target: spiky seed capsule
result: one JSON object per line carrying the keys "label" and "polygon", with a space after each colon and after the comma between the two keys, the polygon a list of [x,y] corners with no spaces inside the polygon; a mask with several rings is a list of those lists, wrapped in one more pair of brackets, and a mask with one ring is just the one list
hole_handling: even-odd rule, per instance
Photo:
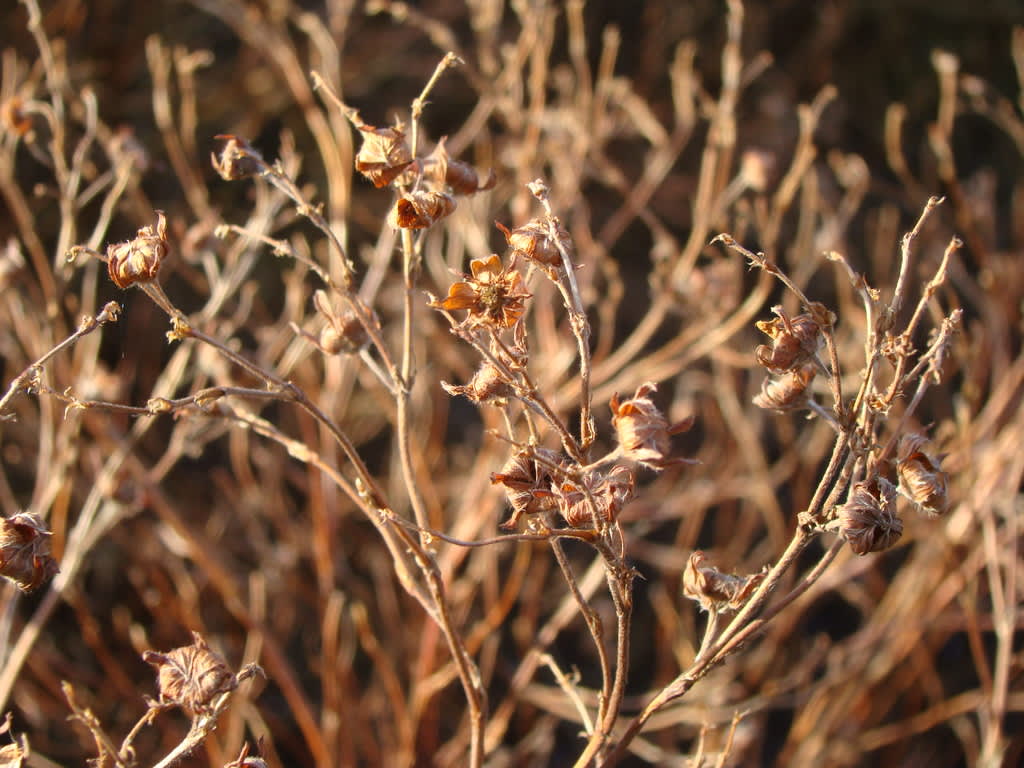
{"label": "spiky seed capsule", "polygon": [[156,211],[158,217],[155,232],[152,226],[146,226],[139,229],[135,238],[129,241],[109,245],[107,249],[107,263],[109,276],[118,288],[125,289],[136,283],[150,282],[155,279],[168,252],[168,243],[166,234],[167,222],[163,211]]}
{"label": "spiky seed capsule", "polygon": [[940,461],[922,450],[928,441],[924,436],[917,434],[908,434],[901,439],[898,455],[897,472],[901,489],[919,511],[930,517],[935,517],[945,512],[948,507],[948,475],[940,468]]}
{"label": "spiky seed capsule", "polygon": [[177,705],[191,715],[207,713],[212,710],[215,701],[221,694],[235,689],[237,685],[236,678],[222,658],[210,649],[204,638],[198,632],[193,632],[193,644],[173,649],[165,654],[153,651],[145,651],[142,655],[143,660],[158,669],[159,704],[163,706]]}
{"label": "spiky seed capsule", "polygon": [[871,552],[884,550],[894,545],[902,535],[903,524],[896,511],[896,488],[884,478],[877,478],[873,481],[855,483],[849,502],[839,508],[837,520],[839,530],[855,554],[863,556]]}
{"label": "spiky seed capsule", "polygon": [[699,550],[692,553],[684,570],[682,590],[684,596],[697,602],[705,611],[722,613],[736,610],[741,607],[764,579],[765,573],[754,574],[744,577],[724,573],[710,565],[705,565],[706,555]]}
{"label": "spiky seed capsule", "polygon": [[19,512],[8,518],[0,518],[0,575],[14,582],[21,591],[30,592],[46,582],[60,570],[50,553],[50,532],[39,515],[33,512]]}

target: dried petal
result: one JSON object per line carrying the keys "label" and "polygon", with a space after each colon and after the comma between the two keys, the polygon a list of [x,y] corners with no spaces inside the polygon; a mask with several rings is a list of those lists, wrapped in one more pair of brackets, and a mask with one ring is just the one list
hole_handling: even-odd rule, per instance
{"label": "dried petal", "polygon": [[108,274],[117,287],[125,289],[137,282],[150,282],[156,278],[162,263],[168,252],[168,243],[166,235],[166,217],[162,211],[156,211],[157,217],[156,232],[149,226],[141,227],[133,240],[109,245],[107,249],[107,258]]}
{"label": "dried petal", "polygon": [[914,503],[918,510],[931,517],[937,516],[945,512],[948,506],[948,475],[940,468],[940,460],[921,450],[927,444],[927,440],[923,435],[907,434],[901,440],[898,454],[897,471],[901,491]]}
{"label": "dried petal", "polygon": [[454,198],[444,193],[425,191],[417,191],[402,195],[397,201],[395,207],[389,215],[389,222],[392,227],[402,229],[419,229],[428,228],[441,219],[451,214],[456,204]]}
{"label": "dried petal", "polygon": [[840,533],[848,542],[852,551],[858,555],[865,555],[870,552],[884,550],[895,544],[902,535],[903,524],[896,511],[896,488],[884,478],[878,478],[871,482],[861,482],[855,484],[849,501],[839,508],[836,523]]}
{"label": "dried petal", "polygon": [[49,579],[59,571],[57,563],[50,554],[50,539],[51,533],[46,527],[41,517],[34,512],[19,512],[8,518],[0,518],[0,575],[11,580],[24,592],[31,592]]}
{"label": "dried petal", "polygon": [[780,378],[774,378],[769,376],[762,382],[762,392],[753,398],[753,403],[761,408],[774,410],[780,412],[799,410],[807,407],[809,397],[808,388],[816,374],[816,368],[812,363],[798,369],[784,373]]}
{"label": "dried petal", "polygon": [[683,575],[683,595],[699,603],[702,608],[707,611],[723,612],[734,611],[743,605],[764,578],[764,572],[743,577],[724,573],[709,565],[704,564],[706,557],[702,551],[694,551],[691,555]]}
{"label": "dried petal", "polygon": [[821,325],[809,314],[802,314],[790,319],[779,305],[772,309],[778,318],[768,321],[757,321],[757,327],[773,339],[772,347],[761,345],[755,351],[757,361],[771,372],[778,374],[800,367],[814,358],[823,341]]}
{"label": "dried petal", "polygon": [[207,643],[199,633],[193,632],[193,644],[171,650],[165,654],[146,650],[142,655],[143,660],[158,668],[159,704],[165,706],[177,705],[191,715],[207,713],[211,711],[217,698],[223,693],[234,690],[237,685],[236,678],[222,658],[210,649]]}

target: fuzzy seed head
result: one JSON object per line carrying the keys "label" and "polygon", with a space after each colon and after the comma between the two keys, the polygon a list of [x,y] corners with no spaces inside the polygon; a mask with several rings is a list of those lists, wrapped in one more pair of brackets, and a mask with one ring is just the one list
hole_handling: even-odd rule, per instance
{"label": "fuzzy seed head", "polygon": [[223,693],[234,690],[237,685],[236,678],[222,658],[211,650],[201,635],[193,631],[193,644],[171,650],[165,654],[149,650],[142,654],[142,659],[158,669],[159,705],[164,706],[179,706],[190,715],[203,714],[212,711],[216,699]]}

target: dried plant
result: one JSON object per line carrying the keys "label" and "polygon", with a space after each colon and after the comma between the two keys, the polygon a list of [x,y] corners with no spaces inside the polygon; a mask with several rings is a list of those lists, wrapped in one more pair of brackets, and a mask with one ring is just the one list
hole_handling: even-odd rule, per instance
{"label": "dried plant", "polygon": [[[827,84],[806,104],[793,104],[768,53],[754,54],[768,11],[733,0],[706,12],[722,39],[670,38],[676,3],[643,4],[650,44],[667,57],[656,88],[620,73],[622,34],[584,2],[474,3],[444,13],[387,0],[306,10],[297,3],[197,0],[182,5],[182,28],[144,39],[149,113],[127,122],[58,26],[75,22],[61,1],[20,0],[17,17],[32,48],[4,50],[0,110],[0,189],[11,223],[0,261],[3,361],[0,573],[10,581],[0,597],[1,764],[253,768],[299,765],[1008,765],[1021,756],[1018,618],[1022,330],[1020,181],[996,163],[962,171],[952,141],[962,114],[985,118],[1024,159],[1024,103],[961,71],[953,53],[934,51],[939,112],[916,138],[901,104],[879,117],[888,169],[824,144],[842,90]],[[1024,95],[1024,31],[1009,41],[1020,93]],[[210,17],[238,50],[204,49]],[[759,118],[769,97],[790,122]]]}

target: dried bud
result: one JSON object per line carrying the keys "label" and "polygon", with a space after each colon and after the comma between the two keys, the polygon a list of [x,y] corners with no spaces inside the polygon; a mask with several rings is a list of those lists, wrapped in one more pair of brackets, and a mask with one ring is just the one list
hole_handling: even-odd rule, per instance
{"label": "dried bud", "polygon": [[445,382],[441,383],[443,388],[452,396],[462,395],[477,403],[489,403],[500,406],[504,405],[512,394],[512,388],[504,376],[495,366],[488,362],[484,362],[467,385],[452,385]]}
{"label": "dried bud", "polygon": [[318,312],[328,321],[320,335],[318,343],[322,351],[328,354],[356,354],[370,342],[369,333],[352,310],[337,311],[324,291],[318,290],[314,295],[314,304]]}
{"label": "dried bud", "polygon": [[31,131],[32,123],[30,116],[24,112],[24,103],[21,97],[15,96],[4,101],[0,107],[0,122],[4,130],[15,134],[20,137],[24,137]]}
{"label": "dried bud", "polygon": [[694,551],[691,555],[683,575],[683,596],[698,602],[705,611],[722,613],[736,610],[744,604],[764,578],[764,572],[743,577],[723,573],[711,566],[704,564],[706,557],[702,551]]}
{"label": "dried bud", "polygon": [[57,563],[50,554],[50,539],[51,533],[37,514],[32,512],[19,512],[8,518],[0,518],[0,575],[11,580],[24,592],[31,592],[49,579],[59,571]]}
{"label": "dried bud", "polygon": [[149,282],[155,279],[168,250],[168,244],[166,234],[166,217],[162,211],[156,211],[158,217],[155,232],[152,227],[146,226],[139,229],[135,238],[126,242],[109,245],[107,249],[107,258],[108,274],[117,287],[124,289],[138,282]]}
{"label": "dried bud", "polygon": [[670,459],[666,456],[670,448],[670,436],[688,430],[692,424],[692,419],[671,426],[649,396],[658,389],[656,383],[648,382],[639,387],[632,398],[620,402],[618,394],[613,395],[610,402],[613,426],[616,430],[623,454],[627,458],[653,469],[659,470],[669,465],[690,462],[682,459]]}
{"label": "dried bud", "polygon": [[386,186],[399,176],[413,160],[410,148],[405,140],[405,134],[400,125],[386,128],[378,128],[358,121],[356,126],[363,136],[363,142],[355,158],[355,168],[378,188]]}
{"label": "dried bud", "polygon": [[193,644],[171,650],[165,654],[153,651],[145,651],[142,655],[143,661],[158,668],[159,706],[179,706],[190,715],[209,713],[212,709],[216,700],[221,694],[234,690],[237,686],[236,678],[222,658],[211,650],[201,635],[193,631]]}
{"label": "dried bud", "polygon": [[570,255],[573,251],[573,243],[570,235],[556,219],[555,225],[558,236],[558,245],[550,236],[547,220],[540,218],[534,218],[522,226],[512,230],[495,221],[496,225],[505,235],[507,242],[514,254],[519,254],[524,258],[539,264],[559,267],[564,264],[559,245]]}
{"label": "dried bud", "polygon": [[762,384],[762,392],[753,398],[753,403],[761,408],[774,410],[780,412],[799,410],[807,407],[809,397],[808,388],[816,374],[816,367],[812,364],[808,364],[799,369],[787,372],[778,378],[766,377]]}
{"label": "dried bud", "polygon": [[401,196],[397,201],[395,207],[389,215],[389,222],[392,227],[400,229],[421,229],[428,228],[441,219],[451,214],[455,208],[455,200],[450,196],[444,193],[424,191],[416,191]]}
{"label": "dried bud", "polygon": [[557,506],[550,488],[550,467],[560,465],[563,461],[563,456],[555,451],[539,447],[520,451],[511,457],[499,473],[492,473],[490,477],[492,484],[500,484],[505,486],[507,498],[513,509],[512,517],[500,526],[503,528],[514,529],[518,521],[523,515],[540,513],[554,510]]}
{"label": "dried bud", "polygon": [[772,311],[779,317],[773,320],[756,322],[758,329],[770,336],[774,342],[771,347],[760,345],[755,352],[757,361],[771,372],[778,374],[794,369],[813,359],[823,341],[821,325],[809,314],[803,314],[790,318],[786,315],[781,306],[775,306]]}
{"label": "dried bud", "polygon": [[927,443],[927,438],[917,434],[907,434],[901,440],[898,453],[897,471],[900,488],[903,492],[914,504],[916,508],[932,518],[946,511],[948,504],[947,492],[948,486],[948,476],[940,467],[940,460],[921,450]]}
{"label": "dried bud", "polygon": [[228,181],[236,180],[260,174],[264,164],[261,158],[244,139],[231,134],[222,134],[214,138],[227,140],[219,157],[211,153],[212,166],[222,178]]}
{"label": "dried bud", "polygon": [[635,495],[635,481],[632,471],[625,466],[617,465],[605,475],[595,471],[586,474],[583,480],[585,489],[571,483],[563,483],[555,489],[555,496],[560,513],[570,527],[576,528],[593,527],[595,520],[595,514],[598,521],[606,523],[615,521],[623,506]]}
{"label": "dried bud", "polygon": [[897,514],[895,502],[896,490],[892,484],[883,478],[877,478],[872,482],[861,482],[855,484],[849,501],[839,508],[836,525],[854,553],[860,555],[889,548],[898,541],[902,534],[903,524]]}
{"label": "dried bud", "polygon": [[470,195],[493,188],[496,182],[496,178],[493,170],[489,171],[487,177],[481,181],[480,176],[469,164],[454,160],[449,157],[445,144],[446,137],[443,137],[438,143],[431,155],[422,161],[424,176],[432,181],[434,188],[449,187],[454,194],[461,195]]}

